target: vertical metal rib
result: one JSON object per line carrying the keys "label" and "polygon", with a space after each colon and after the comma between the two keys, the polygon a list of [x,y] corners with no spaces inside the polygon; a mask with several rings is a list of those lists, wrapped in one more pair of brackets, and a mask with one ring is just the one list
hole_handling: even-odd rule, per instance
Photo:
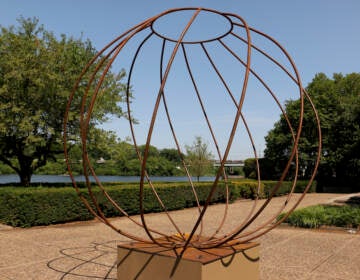
{"label": "vertical metal rib", "polygon": [[[182,153],[180,145],[176,135],[175,131],[169,112],[167,104],[165,94],[163,89],[162,96],[162,98],[166,114],[173,138],[180,158],[185,171],[193,193],[196,203],[199,212],[201,212],[201,207],[197,193],[191,176],[189,171]],[[163,65],[164,53],[166,41],[164,38],[163,42],[161,55],[160,68],[160,84],[162,84],[163,80]],[[184,236],[183,233],[179,232],[180,236]],[[200,233],[200,235],[202,230],[201,228]]]}
{"label": "vertical metal rib", "polygon": [[191,25],[201,10],[202,9],[197,9],[192,17],[182,32],[175,46],[164,73],[163,81],[162,81],[156,101],[154,108],[153,114],[151,120],[150,126],[146,143],[143,158],[141,169],[140,190],[139,198],[140,200],[139,206],[140,208],[140,216],[146,232],[150,239],[155,243],[161,245],[155,239],[148,229],[145,219],[144,212],[143,198],[144,180],[145,173],[146,167],[146,162],[148,155],[149,148],[152,134],[156,118],[159,106],[162,96],[166,81],[172,65],[174,59],[180,44]]}

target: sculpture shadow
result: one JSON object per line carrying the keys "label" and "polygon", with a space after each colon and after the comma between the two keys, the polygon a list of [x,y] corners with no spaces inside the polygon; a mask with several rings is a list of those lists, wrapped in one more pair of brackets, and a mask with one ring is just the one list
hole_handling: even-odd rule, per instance
{"label": "sculpture shadow", "polygon": [[121,242],[115,240],[102,243],[92,242],[88,247],[78,247],[62,249],[60,251],[62,256],[52,260],[47,263],[48,268],[53,270],[59,272],[59,280],[76,279],[102,279],[117,280],[117,245]]}

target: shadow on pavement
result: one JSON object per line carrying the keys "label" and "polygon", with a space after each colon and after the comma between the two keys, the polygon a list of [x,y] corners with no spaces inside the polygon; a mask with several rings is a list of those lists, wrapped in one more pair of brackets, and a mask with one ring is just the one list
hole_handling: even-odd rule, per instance
{"label": "shadow on pavement", "polygon": [[64,280],[77,279],[106,279],[117,280],[117,245],[120,241],[108,241],[110,242],[100,243],[93,242],[87,247],[80,247],[61,249],[60,252],[62,256],[52,260],[46,264],[49,268],[58,272],[61,274],[58,279]]}

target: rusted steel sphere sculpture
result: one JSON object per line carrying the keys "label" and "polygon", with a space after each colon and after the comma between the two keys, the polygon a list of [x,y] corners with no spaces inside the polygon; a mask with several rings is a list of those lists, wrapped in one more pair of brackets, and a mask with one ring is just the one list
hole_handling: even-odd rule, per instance
{"label": "rusted steel sphere sculpture", "polygon": [[[290,214],[300,202],[311,185],[319,163],[321,147],[319,143],[310,180],[301,196],[293,196],[299,173],[299,144],[302,129],[304,112],[304,103],[308,104],[317,125],[318,140],[321,144],[319,119],[309,96],[303,88],[299,74],[293,61],[283,47],[271,37],[251,27],[239,15],[203,8],[180,8],[166,11],[135,26],[112,41],[91,60],[81,74],[67,105],[64,127],[65,154],[73,184],[85,204],[96,217],[122,235],[136,241],[152,243],[167,249],[180,249],[180,257],[187,248],[208,249],[223,246],[245,243],[259,237],[281,223],[287,215],[280,220],[276,220],[277,215],[282,212],[292,197],[296,199],[287,213]],[[190,89],[198,103],[217,153],[217,159],[220,163],[210,191],[204,201],[200,202],[191,173],[182,157],[183,164],[197,207],[196,217],[189,230],[184,230],[169,211],[158,193],[156,183],[152,182],[147,166],[153,133],[160,107],[168,122],[170,131],[180,157],[183,155],[168,103],[172,93],[168,91],[169,74],[177,60],[181,60],[192,88]],[[275,103],[287,124],[292,140],[292,147],[287,161],[277,183],[269,193],[267,200],[258,200],[261,184],[259,176],[257,194],[253,205],[244,219],[236,221],[231,217],[231,226],[227,225],[225,233],[223,229],[228,219],[227,214],[229,206],[229,184],[224,168],[234,141],[237,130],[240,125],[245,128],[246,134],[253,149],[258,172],[260,176],[260,167],[251,129],[243,113],[249,79],[255,80]],[[106,75],[129,44],[134,53],[127,71],[127,119],[133,142],[141,168],[138,199],[140,219],[130,216],[109,194],[96,175],[87,154],[89,126],[94,109],[101,95]],[[144,78],[148,79],[155,73],[155,79],[158,83],[146,139],[145,150],[140,150],[136,137],[131,98],[132,77],[139,68],[137,64],[143,51],[155,41],[160,46],[158,59],[154,58],[153,69],[147,69]],[[227,143],[222,151],[219,147],[217,137],[206,107],[206,100],[213,97],[207,95],[205,99],[197,80],[195,62],[189,58],[189,53],[197,47],[198,56],[202,56],[215,77],[219,86],[229,99],[235,114],[229,130]],[[296,89],[296,95],[299,100],[299,114],[295,125],[289,118],[266,78],[260,76],[258,69],[252,68],[252,53],[261,57],[276,70],[269,75],[276,75],[276,71],[281,72]],[[75,113],[74,100],[82,99],[78,122],[83,152],[84,173],[89,192],[89,200],[82,195],[72,174],[68,148],[69,119]],[[105,216],[93,191],[93,187],[90,183],[90,177],[94,178],[103,195],[121,215],[126,216],[137,230],[119,228]],[[236,78],[238,97],[234,93],[229,83],[216,62],[216,54],[209,49],[216,47],[229,56],[241,70],[242,77]],[[262,215],[290,172],[294,172],[291,190],[282,206],[275,215],[254,226],[254,222]],[[159,230],[156,225],[152,225],[145,214],[144,197],[145,187],[150,189],[156,202],[161,207],[164,217],[170,224],[168,231]],[[205,230],[204,220],[213,196],[219,188],[225,188],[227,195],[223,214],[218,225],[211,224],[211,230]],[[188,36],[189,32],[199,31],[196,27],[197,21],[203,14],[221,18],[227,27],[221,33],[214,36],[203,35],[201,29],[198,39]],[[190,13],[190,18],[175,35],[165,34],[158,25],[169,18],[180,13]],[[283,55],[282,63],[252,41],[252,35],[261,38]],[[184,114],[192,114],[184,109]],[[140,227],[142,233],[136,233]],[[134,95],[139,99],[143,97]]]}

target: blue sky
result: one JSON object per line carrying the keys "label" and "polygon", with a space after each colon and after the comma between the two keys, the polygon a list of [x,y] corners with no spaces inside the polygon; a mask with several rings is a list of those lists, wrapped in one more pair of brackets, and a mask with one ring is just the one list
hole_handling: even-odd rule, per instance
{"label": "blue sky", "polygon": [[[283,0],[263,1],[195,0],[191,1],[163,0],[141,0],[124,1],[106,0],[102,1],[88,0],[63,0],[59,1],[43,0],[0,0],[0,26],[16,25],[18,17],[37,17],[47,30],[52,31],[57,35],[64,33],[69,36],[89,38],[97,49],[100,49],[113,39],[140,22],[170,8],[189,7],[204,7],[239,15],[247,21],[248,25],[273,37],[284,46],[295,62],[305,86],[310,82],[316,73],[323,72],[329,76],[336,72],[347,73],[360,72],[360,0],[321,0],[289,1]],[[215,155],[216,153],[198,103],[194,97],[194,90],[183,81],[184,63],[180,58],[174,61],[173,69],[167,83],[166,90],[169,94],[168,101],[175,128],[181,147],[192,144],[195,136],[203,136]],[[152,65],[158,60],[158,42],[154,39],[140,57],[133,84],[135,99],[133,103],[134,116],[141,122],[136,128],[137,141],[144,144],[159,81],[158,69]],[[207,81],[199,84],[212,120],[221,151],[224,151],[234,116],[233,103],[224,95],[215,95],[215,100],[211,94],[220,94],[219,82],[208,67],[193,67],[198,79]],[[249,123],[257,151],[260,157],[265,146],[264,137],[279,117],[280,111],[266,92],[260,89],[257,82],[249,83],[246,100],[244,104],[244,113]],[[296,98],[296,88],[268,64],[254,56],[254,67],[271,85],[282,102],[291,98]],[[151,144],[160,148],[175,147],[167,122],[164,116],[164,110],[160,107]],[[253,156],[251,144],[243,126],[240,124],[229,157],[233,159],[244,159]],[[229,84],[238,96],[241,83],[241,70],[235,70],[237,66],[220,57],[219,64],[223,63],[222,70],[228,79]],[[104,127],[116,131],[123,140],[129,134],[126,122],[114,121]],[[126,67],[128,60],[120,58],[114,66],[115,70]],[[205,31],[210,33],[222,24],[207,23]],[[200,55],[189,47],[188,53],[194,56],[191,60],[195,65]],[[270,51],[274,49],[269,43],[259,39],[258,44]],[[178,24],[169,21],[163,28],[176,29]],[[134,49],[135,43],[128,48]],[[275,57],[281,56],[275,51]],[[199,60],[200,66],[205,65]]]}

